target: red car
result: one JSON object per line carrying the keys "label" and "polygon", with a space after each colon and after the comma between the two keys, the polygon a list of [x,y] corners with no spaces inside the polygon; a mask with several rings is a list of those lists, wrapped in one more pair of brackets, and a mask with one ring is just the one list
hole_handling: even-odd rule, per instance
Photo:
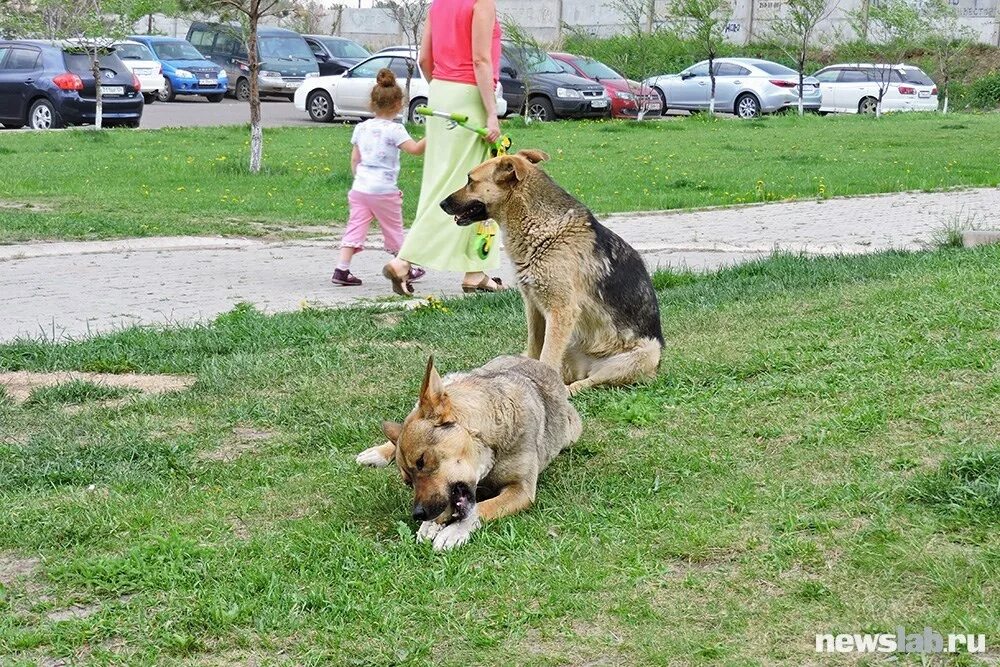
{"label": "red car", "polygon": [[611,102],[611,113],[613,118],[637,118],[641,101],[645,101],[646,115],[659,116],[662,111],[661,101],[656,92],[636,81],[628,80],[600,61],[587,57],[564,53],[550,53],[549,55],[568,73],[590,79],[603,85]]}

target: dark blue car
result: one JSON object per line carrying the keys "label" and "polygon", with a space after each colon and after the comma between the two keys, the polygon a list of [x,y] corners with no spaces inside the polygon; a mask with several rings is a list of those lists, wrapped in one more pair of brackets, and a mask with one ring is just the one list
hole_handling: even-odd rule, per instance
{"label": "dark blue car", "polygon": [[163,87],[159,92],[158,99],[163,102],[173,101],[177,95],[203,95],[211,102],[222,102],[228,87],[228,79],[225,69],[207,59],[190,43],[183,39],[145,35],[134,35],[128,38],[146,45],[154,54],[161,64],[165,81]]}
{"label": "dark blue car", "polygon": [[[36,40],[0,40],[0,122],[6,127],[18,128],[27,125],[33,129],[47,129],[94,123],[96,116],[96,85],[90,57],[77,46],[67,43]],[[102,116],[104,125],[139,126],[144,105],[138,81],[112,49],[99,57],[102,92]]]}

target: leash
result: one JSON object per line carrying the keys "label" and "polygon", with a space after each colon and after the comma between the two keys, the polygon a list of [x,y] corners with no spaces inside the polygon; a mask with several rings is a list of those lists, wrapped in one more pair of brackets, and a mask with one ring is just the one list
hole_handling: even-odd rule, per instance
{"label": "leash", "polygon": [[[417,114],[427,117],[434,116],[447,120],[447,130],[461,127],[475,133],[485,140],[488,133],[487,129],[470,125],[468,115],[434,110],[426,106],[420,106],[415,109]],[[487,259],[492,248],[499,229],[497,224],[491,220],[477,223],[476,230],[476,239],[474,243],[473,250],[478,257],[483,260]],[[506,155],[512,145],[510,136],[503,134],[494,142],[486,142],[489,146],[491,157]]]}

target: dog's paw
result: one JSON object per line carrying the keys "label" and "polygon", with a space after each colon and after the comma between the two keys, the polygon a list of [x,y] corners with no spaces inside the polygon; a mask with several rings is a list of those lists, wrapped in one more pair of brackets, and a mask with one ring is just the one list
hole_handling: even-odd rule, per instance
{"label": "dog's paw", "polygon": [[416,542],[422,542],[431,541],[440,533],[444,526],[436,521],[432,520],[422,522],[416,533]]}
{"label": "dog's paw", "polygon": [[367,448],[356,456],[356,463],[363,466],[379,468],[388,466],[392,460],[386,459],[382,451],[383,445]]}
{"label": "dog's paw", "polygon": [[478,517],[470,517],[464,520],[454,522],[443,527],[433,539],[433,549],[436,551],[446,551],[465,544],[480,524]]}

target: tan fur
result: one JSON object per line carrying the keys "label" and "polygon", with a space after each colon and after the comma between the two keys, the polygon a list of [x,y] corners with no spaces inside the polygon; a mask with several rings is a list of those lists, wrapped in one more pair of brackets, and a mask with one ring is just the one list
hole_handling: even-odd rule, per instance
{"label": "tan fur", "polygon": [[662,341],[616,323],[608,303],[602,299],[595,281],[610,271],[609,262],[597,251],[595,222],[590,212],[534,165],[549,157],[538,150],[523,150],[516,154],[494,158],[476,167],[470,174],[468,184],[441,203],[446,211],[481,202],[503,230],[506,250],[515,266],[524,303],[528,335],[525,354],[561,372],[572,393],[599,384],[622,385],[656,374]]}
{"label": "tan fur", "polygon": [[[481,521],[493,520],[527,509],[535,500],[538,475],[562,449],[574,443],[581,433],[581,422],[557,373],[546,365],[523,357],[499,357],[478,370],[441,378],[429,360],[418,402],[402,424],[383,422],[383,430],[389,442],[362,452],[359,461],[382,455],[386,462],[394,458],[403,480],[414,489],[414,518],[423,522],[417,539],[433,539],[436,549],[451,548],[464,542]],[[456,483],[485,494],[470,516],[455,518],[451,494]]]}

